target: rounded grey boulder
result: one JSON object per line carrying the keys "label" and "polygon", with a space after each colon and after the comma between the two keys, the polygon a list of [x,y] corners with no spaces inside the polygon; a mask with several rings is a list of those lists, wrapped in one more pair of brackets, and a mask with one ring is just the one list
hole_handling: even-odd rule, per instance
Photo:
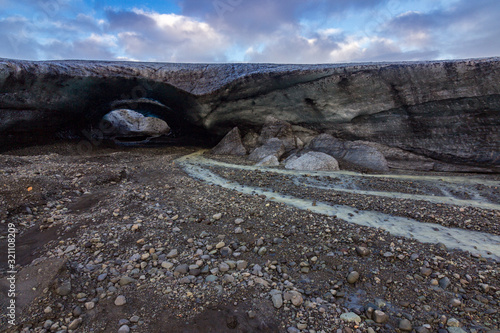
{"label": "rounded grey boulder", "polygon": [[324,153],[318,152],[309,152],[299,157],[293,157],[288,160],[285,166],[286,169],[294,170],[311,171],[339,171],[339,165],[336,159],[329,155]]}
{"label": "rounded grey boulder", "polygon": [[120,109],[112,111],[104,116],[103,119],[109,129],[106,134],[110,134],[112,136],[123,136],[127,137],[132,136],[158,136],[170,133],[170,128],[166,122],[158,118],[152,117],[146,117],[140,113],[129,109]]}

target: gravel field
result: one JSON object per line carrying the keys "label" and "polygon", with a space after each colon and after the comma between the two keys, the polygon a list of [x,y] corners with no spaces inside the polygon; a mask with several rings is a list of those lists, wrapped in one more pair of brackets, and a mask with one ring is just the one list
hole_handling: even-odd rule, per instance
{"label": "gravel field", "polygon": [[[315,333],[326,332],[500,332],[500,264],[494,259],[437,244],[422,243],[413,239],[395,236],[382,229],[356,225],[338,218],[295,208],[259,194],[247,194],[202,182],[188,175],[177,159],[198,151],[197,147],[175,147],[131,149],[102,147],[81,156],[73,144],[58,144],[6,152],[0,155],[0,237],[1,307],[7,307],[7,225],[14,222],[16,229],[16,296],[17,316],[15,326],[9,325],[3,311],[0,324],[2,332],[301,332]],[[444,226],[500,235],[498,210],[343,192],[304,186],[300,184],[338,186],[337,177],[308,177],[249,170],[238,170],[210,164],[207,169],[230,181],[318,202],[341,205],[403,217]],[[442,195],[432,184],[416,181],[385,178],[360,178],[351,185],[355,189],[413,194]],[[499,188],[490,184],[460,185],[455,196],[464,200],[474,199],[469,193],[479,193],[484,201],[499,204]],[[497,175],[452,175],[477,178],[493,184],[499,180]],[[238,158],[216,158],[229,163],[249,164]]]}

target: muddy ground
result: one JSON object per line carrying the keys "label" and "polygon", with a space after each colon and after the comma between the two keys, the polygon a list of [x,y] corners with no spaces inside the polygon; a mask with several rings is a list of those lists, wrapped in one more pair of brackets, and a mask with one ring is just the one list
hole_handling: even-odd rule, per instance
{"label": "muddy ground", "polygon": [[[14,332],[353,332],[497,332],[500,328],[500,265],[495,259],[435,244],[422,244],[410,238],[396,237],[381,229],[360,226],[272,201],[268,196],[246,194],[204,183],[189,176],[175,160],[200,149],[196,147],[128,148],[98,148],[81,155],[75,145],[66,143],[12,150],[0,155],[0,207],[1,331]],[[499,235],[499,210],[386,198],[381,200],[374,197],[301,187],[288,181],[286,176],[211,167],[213,171],[231,181],[306,198],[413,218],[423,222]],[[16,224],[16,326],[7,323],[7,226],[10,222]],[[409,182],[385,180],[371,185],[374,189],[420,193],[421,189]],[[498,187],[481,188],[488,200],[498,200]],[[496,175],[457,175],[497,181]],[[243,162],[237,159],[224,158],[228,162]],[[336,182],[333,178],[319,181]]]}

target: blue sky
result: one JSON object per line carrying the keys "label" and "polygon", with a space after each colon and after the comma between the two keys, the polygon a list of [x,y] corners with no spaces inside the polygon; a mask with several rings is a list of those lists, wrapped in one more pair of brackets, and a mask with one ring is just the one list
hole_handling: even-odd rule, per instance
{"label": "blue sky", "polygon": [[0,0],[0,57],[33,60],[82,59],[175,62],[260,62],[283,63],[343,63],[348,62],[426,60],[500,56],[500,0],[405,0],[401,1],[381,0],[164,0],[135,1],[131,0]]}

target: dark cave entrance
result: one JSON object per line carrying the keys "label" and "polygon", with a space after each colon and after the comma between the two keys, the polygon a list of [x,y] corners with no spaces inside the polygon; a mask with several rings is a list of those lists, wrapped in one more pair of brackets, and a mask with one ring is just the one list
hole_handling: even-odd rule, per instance
{"label": "dark cave entrance", "polygon": [[[12,107],[8,105],[3,106],[0,119],[5,124],[0,141],[0,151],[6,151],[22,147],[53,143],[63,141],[87,141],[91,147],[103,143],[127,146],[161,146],[166,145],[212,147],[219,137],[204,129],[196,115],[201,107],[196,96],[164,82],[159,82],[133,77],[79,77],[51,76],[41,77],[26,73],[24,80],[14,79],[7,86],[12,93],[26,89],[25,85],[29,85],[31,91],[29,104]],[[103,116],[116,109],[129,109],[140,113],[148,117],[154,117],[164,120],[172,130],[170,134],[152,138],[139,136],[135,138],[127,137],[117,137],[110,141],[106,134],[106,129],[101,123]]]}

